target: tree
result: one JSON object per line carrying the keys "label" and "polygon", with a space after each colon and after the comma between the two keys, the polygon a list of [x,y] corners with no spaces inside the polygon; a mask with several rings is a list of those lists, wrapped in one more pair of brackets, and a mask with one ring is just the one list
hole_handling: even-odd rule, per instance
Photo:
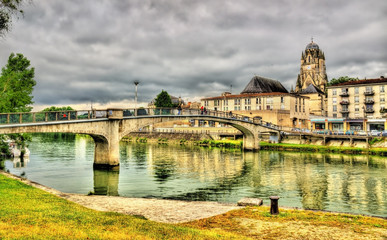
{"label": "tree", "polygon": [[12,22],[12,16],[20,14],[23,15],[23,10],[20,9],[22,3],[26,1],[24,0],[0,0],[0,36],[4,36],[6,33],[10,31]]}
{"label": "tree", "polygon": [[30,67],[30,61],[21,54],[20,53],[16,54],[12,53],[9,57],[7,65],[3,69],[0,78],[0,112],[28,112],[33,108],[29,105],[33,104],[32,100],[33,96],[31,95],[36,82],[34,79],[34,68]]}
{"label": "tree", "polygon": [[160,94],[158,94],[155,100],[155,101],[154,105],[157,107],[173,107],[172,101],[170,96],[166,91],[162,90]]}
{"label": "tree", "polygon": [[60,107],[51,106],[51,107],[43,109],[42,111],[45,112],[52,112],[67,111],[75,111],[72,107],[68,106]]}
{"label": "tree", "polygon": [[337,84],[346,82],[351,81],[355,81],[360,79],[356,78],[351,78],[347,76],[343,76],[336,79],[336,78],[331,79],[327,85],[329,86]]}

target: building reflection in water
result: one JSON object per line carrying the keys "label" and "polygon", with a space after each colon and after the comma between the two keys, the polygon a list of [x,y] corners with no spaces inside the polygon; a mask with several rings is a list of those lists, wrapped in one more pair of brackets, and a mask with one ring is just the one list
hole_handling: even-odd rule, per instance
{"label": "building reflection in water", "polygon": [[[323,209],[341,211],[356,212],[358,208],[366,208],[373,213],[383,212],[387,215],[387,174],[386,170],[387,162],[385,158],[366,156],[336,155],[262,151],[257,153],[236,151],[225,151],[218,149],[213,149],[167,146],[147,144],[130,144],[126,143],[121,145],[121,166],[130,169],[135,169],[139,174],[148,176],[148,182],[138,184],[137,188],[146,188],[150,190],[142,195],[168,198],[190,200],[202,200],[235,202],[243,197],[256,197],[263,198],[268,204],[268,196],[277,195],[281,196],[280,205],[298,207],[309,209]],[[95,183],[95,189],[103,189],[111,195],[117,194],[118,172],[110,173],[104,172],[104,181],[109,182],[109,187],[103,188],[103,182]],[[101,178],[98,172],[94,172],[94,179]],[[129,191],[122,195],[131,195]]]}
{"label": "building reflection in water", "polygon": [[27,157],[22,157],[24,158],[16,157],[18,158],[13,158],[13,167],[16,168],[23,168],[27,167],[28,161],[29,163],[29,158]]}

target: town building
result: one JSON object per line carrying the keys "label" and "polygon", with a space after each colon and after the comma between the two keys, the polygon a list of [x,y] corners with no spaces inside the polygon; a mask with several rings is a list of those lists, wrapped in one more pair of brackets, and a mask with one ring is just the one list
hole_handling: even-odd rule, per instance
{"label": "town building", "polygon": [[304,96],[309,97],[310,114],[320,116],[326,116],[326,87],[328,80],[326,72],[325,59],[325,54],[313,40],[306,46],[305,51],[301,55],[301,63],[300,72],[298,76],[296,84],[295,93]]}
{"label": "town building", "polygon": [[278,125],[286,127],[307,128],[309,127],[309,97],[303,96],[296,94],[289,93],[279,81],[274,80],[258,76],[254,76],[246,86],[244,90],[239,94],[234,95],[228,92],[223,93],[219,96],[206,98],[201,99],[202,105],[208,110],[232,112],[232,114],[237,114],[252,117],[258,117],[265,121]]}
{"label": "town building", "polygon": [[387,79],[382,76],[379,78],[350,81],[333,85],[327,87],[327,94],[328,118],[324,119],[311,119],[312,124],[314,129],[327,129],[335,131],[344,131],[351,130],[356,131],[365,130],[363,131],[382,130],[387,129],[386,121],[387,115],[386,101]]}

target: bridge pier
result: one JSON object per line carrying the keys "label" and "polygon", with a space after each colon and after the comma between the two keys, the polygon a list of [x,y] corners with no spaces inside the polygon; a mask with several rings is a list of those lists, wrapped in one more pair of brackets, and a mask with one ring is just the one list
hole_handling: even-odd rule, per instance
{"label": "bridge pier", "polygon": [[246,150],[252,151],[256,151],[260,149],[259,142],[259,134],[257,133],[253,133],[255,134],[244,134],[243,137],[243,149]]}
{"label": "bridge pier", "polygon": [[109,120],[107,123],[106,130],[108,138],[101,136],[92,136],[95,142],[95,146],[94,165],[95,168],[111,168],[119,165],[119,142],[120,140],[119,135],[120,125],[122,121],[122,111],[118,109],[108,109],[108,116]]}

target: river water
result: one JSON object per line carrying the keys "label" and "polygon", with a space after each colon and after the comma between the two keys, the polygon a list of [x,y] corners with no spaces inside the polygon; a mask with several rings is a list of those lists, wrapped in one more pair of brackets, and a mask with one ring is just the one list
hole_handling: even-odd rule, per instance
{"label": "river water", "polygon": [[0,163],[0,167],[13,173],[64,192],[86,194],[91,193],[105,195],[115,195],[131,197],[147,197],[190,200],[229,202],[235,203],[243,197],[263,198],[265,204],[269,204],[269,196],[280,196],[279,205],[283,206],[353,213],[387,217],[387,158],[372,156],[359,156],[263,151],[254,153],[237,150],[211,149],[198,147],[161,145],[153,144],[120,143],[120,168],[113,170],[93,170],[94,141],[88,136],[70,135],[66,138],[55,138],[44,135],[35,135],[29,147],[31,154],[28,161],[6,160]]}

